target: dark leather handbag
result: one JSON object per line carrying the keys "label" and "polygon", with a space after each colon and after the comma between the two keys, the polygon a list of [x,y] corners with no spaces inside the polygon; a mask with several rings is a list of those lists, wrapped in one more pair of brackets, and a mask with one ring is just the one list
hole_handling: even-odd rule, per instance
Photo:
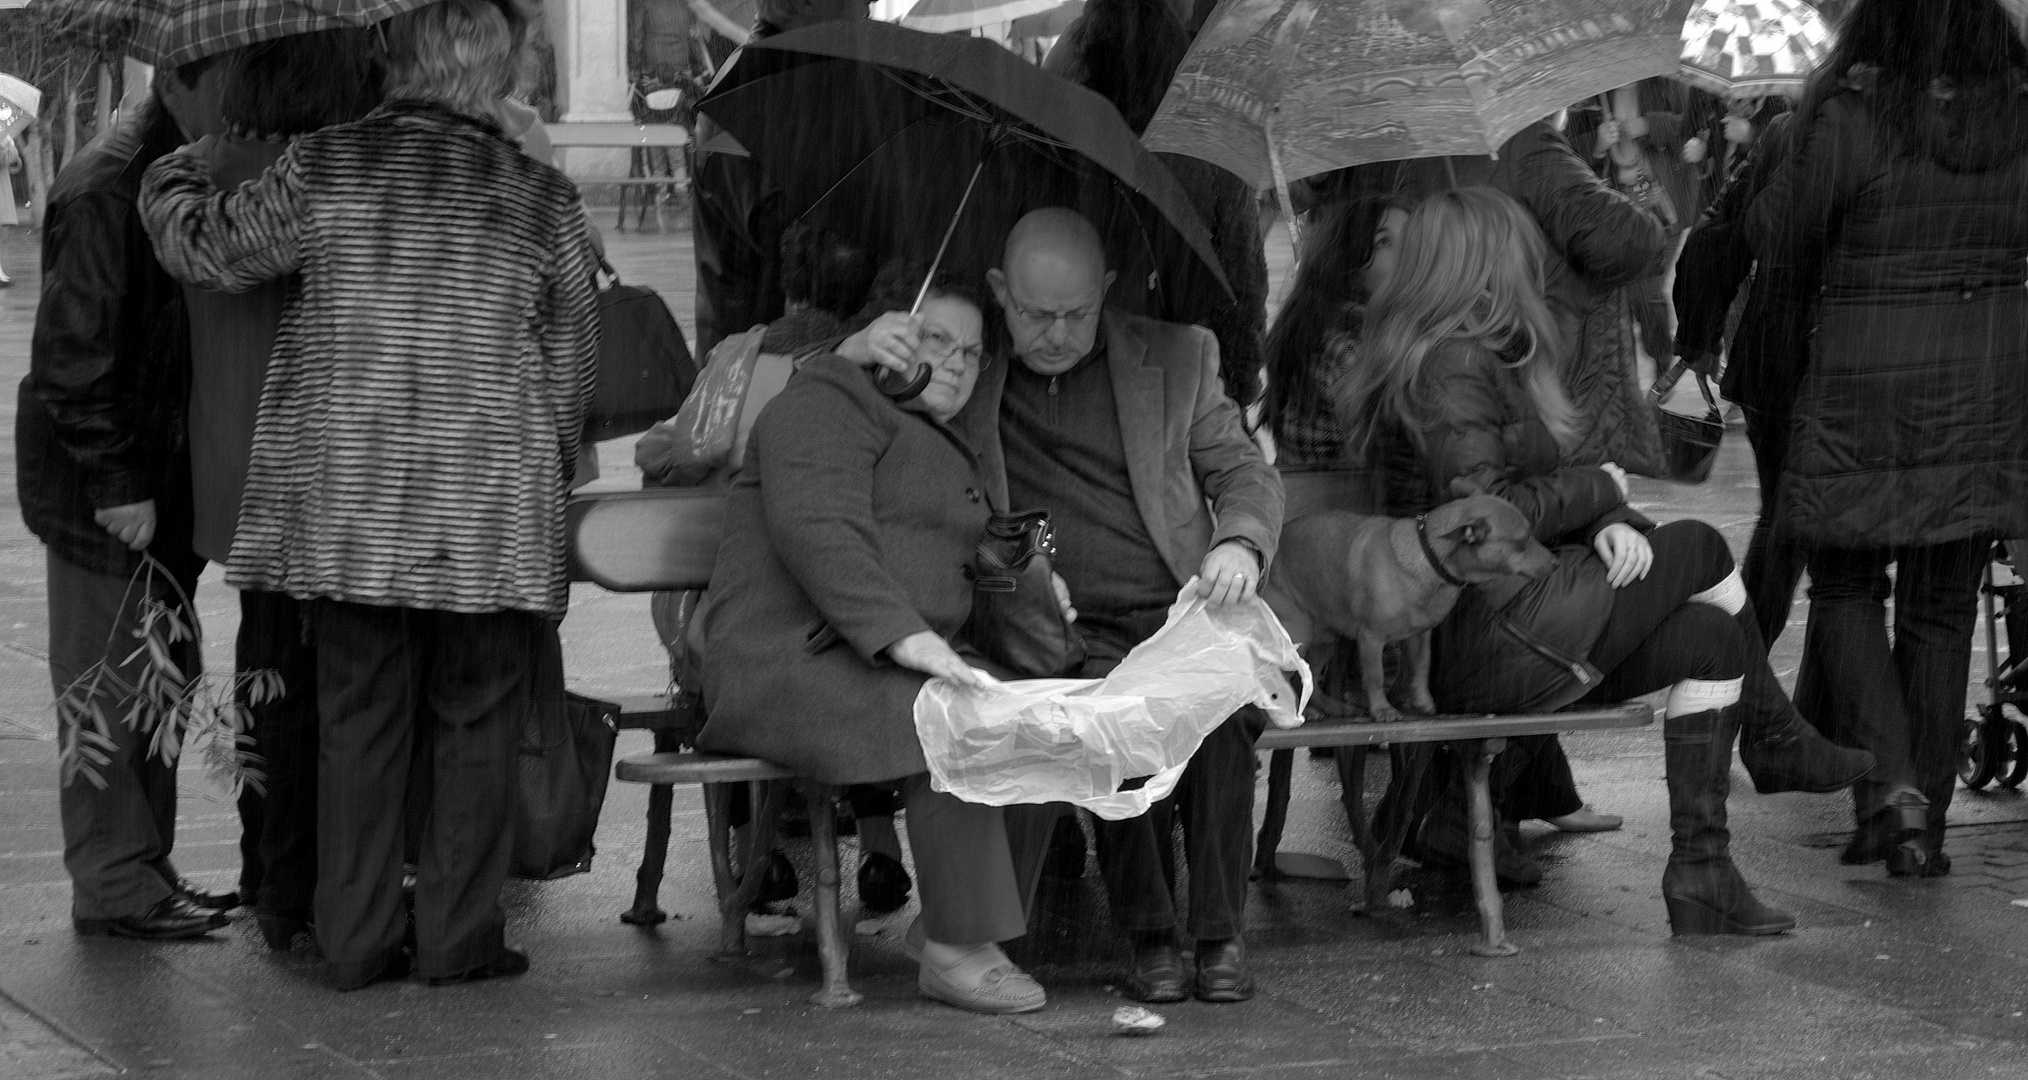
{"label": "dark leather handbag", "polygon": [[1053,534],[1046,509],[993,515],[977,546],[968,574],[974,584],[974,604],[967,640],[981,655],[1026,678],[1059,677],[1084,661],[1086,646],[1059,606],[1052,582]]}
{"label": "dark leather handbag", "polygon": [[512,809],[513,845],[508,872],[513,876],[531,880],[550,880],[589,871],[594,852],[593,839],[611,773],[621,707],[564,690],[560,640],[552,630],[544,635],[531,662],[532,700],[519,744],[517,797]]}
{"label": "dark leather handbag", "polygon": [[587,438],[596,442],[638,433],[675,415],[698,378],[697,368],[681,329],[661,297],[649,287],[624,285],[608,263],[600,261],[610,282],[597,293],[597,310],[601,331],[595,393],[587,424]]}
{"label": "dark leather handbag", "polygon": [[1707,415],[1702,418],[1675,413],[1662,407],[1662,401],[1689,368],[1685,360],[1679,359],[1652,386],[1650,393],[1665,456],[1663,478],[1692,484],[1703,483],[1709,476],[1725,432],[1725,423],[1706,376],[1700,371],[1694,372],[1700,390],[1707,404]]}

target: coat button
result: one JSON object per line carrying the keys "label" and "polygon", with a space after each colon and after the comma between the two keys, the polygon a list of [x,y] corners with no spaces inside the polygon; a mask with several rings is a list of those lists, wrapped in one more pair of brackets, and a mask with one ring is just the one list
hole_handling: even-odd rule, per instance
{"label": "coat button", "polygon": [[969,501],[975,504],[981,502],[981,496],[979,492],[976,488],[967,488],[965,494]]}

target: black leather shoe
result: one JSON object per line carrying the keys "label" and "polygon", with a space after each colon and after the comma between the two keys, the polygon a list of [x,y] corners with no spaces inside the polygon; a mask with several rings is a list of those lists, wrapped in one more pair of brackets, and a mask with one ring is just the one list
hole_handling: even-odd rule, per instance
{"label": "black leather shoe", "polygon": [[799,885],[793,865],[782,850],[774,849],[768,853],[761,886],[755,900],[756,905],[792,900],[799,894]]}
{"label": "black leather shoe", "polygon": [[74,919],[76,932],[84,936],[112,936],[148,940],[170,940],[197,937],[226,926],[229,921],[219,912],[196,906],[179,893],[172,893],[143,913],[114,919]]}
{"label": "black leather shoe", "polygon": [[1920,842],[1907,842],[1897,846],[1886,858],[1886,868],[1889,876],[1930,878],[1949,875],[1952,866],[1950,857],[1940,849],[1932,849]]}
{"label": "black leather shoe", "polygon": [[1148,1003],[1168,1003],[1186,1000],[1190,995],[1183,958],[1170,931],[1135,935],[1131,970],[1122,990],[1131,999]]}
{"label": "black leather shoe", "polygon": [[186,878],[178,877],[171,884],[172,890],[196,907],[216,912],[225,912],[239,907],[241,902],[238,892],[211,893],[205,892]]}
{"label": "black leather shoe", "polygon": [[1922,839],[1926,830],[1928,801],[1921,793],[1907,787],[1889,791],[1880,806],[1871,813],[1857,829],[1839,859],[1846,865],[1863,865],[1887,859],[1901,852],[1897,862],[1905,868],[1925,861]]}
{"label": "black leather shoe", "polygon": [[512,949],[505,949],[501,956],[488,963],[453,975],[428,978],[429,986],[439,987],[495,978],[515,976],[526,972],[530,967],[527,955]]}
{"label": "black leather shoe", "polygon": [[907,902],[912,886],[912,881],[903,865],[891,857],[879,852],[868,852],[864,856],[857,873],[858,891],[862,907],[870,913],[885,914],[898,910]]}
{"label": "black leather shoe", "polygon": [[1246,966],[1243,940],[1236,936],[1222,941],[1198,941],[1196,952],[1197,966],[1195,996],[1200,1000],[1213,1003],[1241,1002],[1250,999],[1255,994],[1255,984]]}

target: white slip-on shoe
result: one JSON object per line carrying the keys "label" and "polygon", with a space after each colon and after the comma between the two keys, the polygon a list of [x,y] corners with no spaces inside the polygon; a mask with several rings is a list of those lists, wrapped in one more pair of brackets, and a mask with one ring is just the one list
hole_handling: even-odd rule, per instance
{"label": "white slip-on shoe", "polygon": [[987,1014],[1011,1014],[1041,1010],[1048,1003],[1044,990],[1036,981],[1009,961],[997,946],[988,944],[978,947],[957,964],[947,968],[939,968],[924,960],[919,968],[918,989],[924,995],[965,1010]]}

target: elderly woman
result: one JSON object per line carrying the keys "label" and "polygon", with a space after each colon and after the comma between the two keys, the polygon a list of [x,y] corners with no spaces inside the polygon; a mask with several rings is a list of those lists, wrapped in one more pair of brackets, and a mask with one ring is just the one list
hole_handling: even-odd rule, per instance
{"label": "elderly woman", "polygon": [[[164,266],[184,282],[235,292],[294,272],[256,418],[253,448],[227,579],[238,588],[284,593],[306,603],[315,651],[320,732],[316,932],[336,986],[348,990],[416,968],[434,984],[521,973],[528,960],[505,946],[499,897],[512,845],[502,808],[513,803],[521,723],[532,705],[528,663],[548,618],[567,606],[562,509],[591,387],[597,345],[591,251],[575,185],[502,135],[493,106],[513,76],[513,32],[502,10],[486,0],[447,0],[389,19],[387,102],[363,120],[302,136],[261,178],[221,196],[198,152],[166,156],[144,179],[141,211]],[[434,788],[423,833],[412,955],[405,947],[401,889],[405,787],[412,749],[421,724],[434,728]]]}
{"label": "elderly woman", "polygon": [[1026,922],[1000,810],[932,791],[912,719],[915,697],[929,676],[978,687],[988,678],[960,656],[954,641],[970,617],[972,587],[963,572],[993,510],[976,453],[947,424],[971,396],[981,366],[982,304],[970,287],[939,280],[914,319],[916,362],[931,365],[934,378],[919,398],[897,406],[856,363],[833,354],[811,360],[759,417],[729,498],[726,532],[701,620],[704,697],[708,719],[699,748],[764,757],[831,784],[897,782],[904,796],[922,906],[919,989],[930,997],[981,1013],[1027,1012],[1045,1005],[1043,989],[1009,961],[996,943],[1025,934]]}

